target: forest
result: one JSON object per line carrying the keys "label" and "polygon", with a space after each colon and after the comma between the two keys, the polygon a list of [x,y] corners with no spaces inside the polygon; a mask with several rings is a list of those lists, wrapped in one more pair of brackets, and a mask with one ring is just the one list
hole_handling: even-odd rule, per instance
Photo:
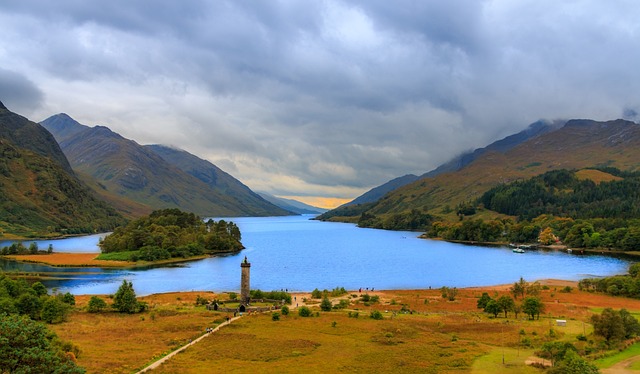
{"label": "forest", "polygon": [[613,168],[599,169],[619,179],[597,183],[588,179],[579,180],[575,171],[561,170],[551,171],[525,181],[518,181],[498,186],[488,191],[478,199],[476,206],[480,209],[487,209],[518,218],[508,218],[488,220],[474,219],[475,210],[468,215],[459,214],[460,222],[434,221],[428,229],[426,235],[433,238],[437,237],[450,240],[481,242],[538,242],[544,245],[550,245],[560,242],[573,248],[606,248],[633,251],[640,250],[640,173],[622,172]]}
{"label": "forest", "polygon": [[178,209],[165,209],[156,211],[147,216],[131,221],[127,225],[116,228],[113,233],[105,237],[99,244],[103,254],[125,254],[130,261],[154,261],[180,257],[184,258],[203,255],[238,251],[244,248],[241,243],[241,234],[239,228],[233,222],[222,220],[217,221],[209,220],[205,222],[199,217],[192,213],[183,212]]}

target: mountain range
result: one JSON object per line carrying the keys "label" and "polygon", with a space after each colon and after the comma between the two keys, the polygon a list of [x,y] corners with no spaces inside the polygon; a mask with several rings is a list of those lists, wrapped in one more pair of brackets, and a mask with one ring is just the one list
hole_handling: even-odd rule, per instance
{"label": "mountain range", "polygon": [[[169,208],[177,208],[204,216],[264,216],[287,215],[291,213],[268,202],[237,180],[210,163],[184,151],[160,145],[143,146],[114,132],[103,126],[90,127],[81,124],[65,114],[57,114],[41,122],[55,137],[75,172],[98,183],[92,186],[103,198],[132,216],[139,215],[139,209],[151,210]],[[125,205],[132,201],[137,205],[137,209]]]}
{"label": "mountain range", "polygon": [[528,126],[525,130],[496,141],[485,147],[476,149],[473,151],[464,153],[439,166],[436,168],[419,176],[412,174],[408,174],[394,179],[370,190],[344,205],[346,206],[370,203],[377,201],[387,193],[414,182],[423,178],[434,177],[440,174],[457,171],[468,165],[487,152],[499,152],[503,153],[524,142],[530,139],[561,128],[567,122],[560,120],[552,121],[540,120]]}
{"label": "mountain range", "polygon": [[12,234],[25,237],[52,235],[104,232],[124,223],[125,219],[113,208],[96,197],[92,191],[78,179],[58,144],[50,133],[40,125],[10,111],[0,101],[0,236],[8,236]]}
{"label": "mountain range", "polygon": [[327,209],[320,208],[300,202],[296,200],[283,198],[272,195],[265,192],[258,192],[258,194],[268,201],[288,211],[293,212],[297,214],[319,214],[323,213],[327,211]]}
{"label": "mountain range", "polygon": [[434,214],[455,219],[455,207],[474,201],[485,192],[496,185],[541,174],[549,170],[562,169],[577,169],[598,166],[611,166],[623,170],[634,171],[640,169],[640,125],[630,121],[620,120],[601,122],[590,120],[569,120],[557,129],[561,122],[549,123],[552,127],[531,132],[532,136],[518,136],[504,139],[513,141],[498,142],[482,151],[476,151],[473,159],[457,171],[442,172],[433,176],[427,176],[389,192],[377,201],[355,206],[344,206],[326,213],[318,218],[345,221],[354,221],[363,214],[386,216],[408,214],[413,211]]}

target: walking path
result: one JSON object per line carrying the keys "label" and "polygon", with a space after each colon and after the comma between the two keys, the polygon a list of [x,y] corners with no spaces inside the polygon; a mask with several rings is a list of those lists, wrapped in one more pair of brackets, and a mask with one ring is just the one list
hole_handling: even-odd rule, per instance
{"label": "walking path", "polygon": [[640,360],[640,356],[633,356],[618,363],[606,369],[601,369],[602,374],[628,374],[639,373],[639,371],[630,369],[630,366],[634,363]]}
{"label": "walking path", "polygon": [[241,316],[237,316],[230,319],[230,320],[219,325],[209,332],[192,341],[151,364],[135,374],[140,374],[155,369],[175,355],[179,353],[213,333],[217,331],[221,328],[242,317]]}
{"label": "walking path", "polygon": [[[209,332],[192,341],[149,365],[135,374],[140,374],[145,373],[158,367],[166,361],[175,355],[179,353],[213,333],[217,331],[221,328],[242,317],[241,316],[237,316],[232,318],[227,322],[222,323]],[[292,300],[291,308],[294,309],[300,306],[305,306],[307,305],[303,300],[310,297],[310,294],[302,293],[304,294],[294,294],[296,301]]]}

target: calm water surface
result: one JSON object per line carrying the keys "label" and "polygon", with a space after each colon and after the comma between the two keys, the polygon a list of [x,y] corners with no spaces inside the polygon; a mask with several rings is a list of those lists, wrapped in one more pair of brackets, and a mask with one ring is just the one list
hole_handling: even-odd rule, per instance
{"label": "calm water surface", "polygon": [[[315,288],[330,289],[338,286],[347,288],[408,289],[448,286],[463,287],[512,283],[521,276],[530,281],[547,278],[576,280],[586,277],[611,275],[626,272],[629,261],[610,257],[570,255],[563,252],[531,251],[524,254],[515,254],[509,249],[456,244],[439,241],[417,239],[419,233],[363,229],[351,224],[312,221],[307,216],[232,219],[240,228],[246,249],[237,254],[205,259],[171,267],[125,270],[59,268],[54,270],[70,279],[48,281],[45,285],[78,294],[110,294],[116,291],[123,279],[131,280],[138,295],[163,292],[196,290],[239,291],[241,261],[246,255],[251,265],[251,289],[309,291]],[[82,252],[97,251],[98,236],[89,237],[53,242],[54,252]],[[0,267],[6,270],[18,267],[27,271],[52,271],[49,267],[0,260]],[[41,249],[49,246],[38,243]],[[90,274],[72,274],[85,271]]]}

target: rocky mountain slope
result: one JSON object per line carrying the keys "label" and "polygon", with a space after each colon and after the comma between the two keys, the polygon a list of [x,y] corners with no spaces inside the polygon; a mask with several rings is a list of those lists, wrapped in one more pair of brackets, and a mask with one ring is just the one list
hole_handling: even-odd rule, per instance
{"label": "rocky mountain slope", "polygon": [[166,157],[173,155],[177,159],[171,162],[155,152],[160,148],[147,147],[125,138],[103,126],[90,127],[80,124],[67,115],[59,114],[42,121],[42,125],[51,131],[56,138],[75,171],[80,175],[85,175],[97,181],[97,191],[108,200],[117,205],[114,196],[122,201],[132,201],[152,209],[177,208],[204,216],[227,216],[282,215],[287,213],[247,191],[246,187],[239,182],[235,184],[231,183],[231,176],[213,173],[211,164],[207,165],[208,170],[196,169],[216,180],[221,179],[227,183],[222,187],[210,184],[182,169],[192,170],[185,163],[184,158],[196,159],[205,163],[194,156],[178,158],[179,152],[164,152]]}

